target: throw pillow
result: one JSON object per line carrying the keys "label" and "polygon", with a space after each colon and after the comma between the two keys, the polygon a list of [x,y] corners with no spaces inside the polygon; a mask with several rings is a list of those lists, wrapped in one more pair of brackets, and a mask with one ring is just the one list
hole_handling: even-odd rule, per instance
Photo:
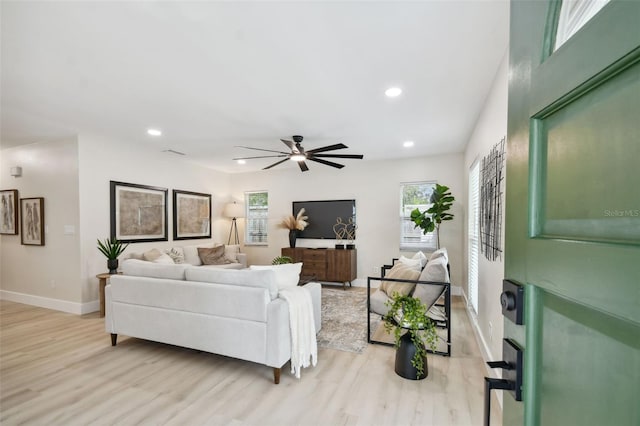
{"label": "throw pillow", "polygon": [[256,270],[272,270],[276,272],[276,283],[279,290],[290,287],[294,287],[298,285],[300,275],[302,267],[302,263],[274,265],[251,265],[249,269]]}
{"label": "throw pillow", "polygon": [[159,250],[155,248],[144,252],[142,256],[144,260],[149,261],[153,261],[162,256],[163,253]]}
{"label": "throw pillow", "polygon": [[413,255],[411,259],[419,259],[421,262],[421,268],[425,266],[427,262],[428,258],[426,256],[422,251],[419,251]]}
{"label": "throw pillow", "polygon": [[226,258],[224,245],[211,248],[198,247],[198,255],[201,260],[202,264],[207,265],[220,265],[224,264],[233,263],[228,259]]}
{"label": "throw pillow", "polygon": [[411,259],[401,255],[398,261],[402,264],[406,266],[414,269],[418,271],[421,271],[423,265],[421,260],[419,259]]}
{"label": "throw pillow", "polygon": [[237,253],[239,253],[240,249],[240,245],[226,245],[225,248],[225,256],[230,260],[234,262],[237,262]]}
{"label": "throw pillow", "polygon": [[184,255],[184,253],[179,250],[180,249],[176,247],[172,248],[167,251],[167,255],[172,259],[175,264],[183,264],[185,260]]}
{"label": "throw pillow", "polygon": [[448,253],[446,248],[442,248],[435,251],[430,255],[429,260],[430,261],[443,257],[447,260],[446,263],[448,263]]}
{"label": "throw pillow", "polygon": [[[412,267],[409,267],[401,263],[399,263],[389,270],[385,276],[386,278],[399,279],[413,281],[417,280],[421,272]],[[382,281],[380,287],[381,290],[391,297],[396,293],[400,295],[409,295],[413,290],[416,284],[407,282],[402,282]]]}
{"label": "throw pillow", "polygon": [[420,276],[420,281],[443,282],[449,282],[449,276],[447,268],[447,259],[444,257],[440,257],[429,261]]}

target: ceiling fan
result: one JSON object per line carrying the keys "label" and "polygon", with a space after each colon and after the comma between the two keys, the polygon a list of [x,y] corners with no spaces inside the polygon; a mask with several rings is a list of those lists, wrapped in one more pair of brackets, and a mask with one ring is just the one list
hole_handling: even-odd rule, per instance
{"label": "ceiling fan", "polygon": [[235,158],[232,160],[240,160],[266,158],[284,158],[262,169],[264,170],[269,169],[285,162],[288,160],[296,161],[302,172],[308,171],[309,169],[305,161],[308,160],[340,169],[344,167],[344,165],[323,159],[326,158],[356,159],[363,159],[363,155],[345,154],[325,154],[325,152],[349,148],[345,145],[340,143],[309,150],[305,150],[301,145],[304,136],[297,135],[293,135],[293,141],[282,139],[280,140],[292,151],[288,152],[242,146],[238,146],[241,148],[276,153],[279,155],[271,155]]}

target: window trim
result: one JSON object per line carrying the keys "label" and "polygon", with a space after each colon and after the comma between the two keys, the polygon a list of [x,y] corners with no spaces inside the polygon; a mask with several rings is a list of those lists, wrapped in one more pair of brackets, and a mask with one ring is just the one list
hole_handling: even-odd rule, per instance
{"label": "window trim", "polygon": [[[269,195],[267,190],[256,190],[252,191],[244,191],[245,211],[245,225],[243,234],[244,244],[246,246],[268,246],[269,229],[268,223],[269,201]],[[250,212],[249,196],[252,194],[260,194],[262,193],[267,194],[267,214],[265,224],[265,233],[266,233],[264,241],[257,242],[248,240],[249,226],[249,220],[251,219]]]}
{"label": "window trim", "polygon": [[[408,243],[405,240],[407,237],[403,230],[405,223],[407,220],[413,224],[411,221],[410,216],[405,216],[403,211],[404,187],[410,185],[431,185],[434,189],[437,182],[436,180],[420,180],[422,181],[400,182],[399,201],[399,216],[400,224],[399,247],[401,251],[408,251],[423,250],[429,252],[437,250],[437,230],[434,230],[431,234],[431,244],[426,241],[421,241],[417,243]],[[420,229],[421,238],[425,238],[423,235]]]}

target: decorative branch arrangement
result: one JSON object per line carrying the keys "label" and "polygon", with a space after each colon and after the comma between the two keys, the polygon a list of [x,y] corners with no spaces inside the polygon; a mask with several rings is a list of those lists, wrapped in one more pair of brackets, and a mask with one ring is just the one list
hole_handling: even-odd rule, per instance
{"label": "decorative branch arrangement", "polygon": [[504,138],[492,148],[488,156],[484,157],[481,164],[480,183],[480,221],[479,225],[480,237],[480,245],[481,251],[488,260],[493,261],[502,257],[501,236],[503,210],[502,201],[505,155],[505,136]]}

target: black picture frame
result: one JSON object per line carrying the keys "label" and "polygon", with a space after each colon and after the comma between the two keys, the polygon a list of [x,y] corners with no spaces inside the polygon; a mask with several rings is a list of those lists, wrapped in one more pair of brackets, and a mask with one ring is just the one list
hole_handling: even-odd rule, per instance
{"label": "black picture frame", "polygon": [[110,236],[124,242],[132,243],[143,242],[168,241],[168,226],[167,222],[168,210],[167,200],[168,194],[168,189],[159,187],[122,182],[110,181],[110,222],[111,228]]}
{"label": "black picture frame", "polygon": [[179,190],[173,190],[173,240],[203,239],[207,238],[211,238],[211,213],[212,209],[211,200],[211,194]]}
{"label": "black picture frame", "polygon": [[44,197],[34,197],[32,198],[21,198],[20,201],[21,245],[26,245],[45,246],[44,203]]}
{"label": "black picture frame", "polygon": [[0,234],[7,235],[17,235],[19,232],[19,225],[18,221],[19,213],[19,205],[18,190],[11,189],[9,190],[0,190]]}

